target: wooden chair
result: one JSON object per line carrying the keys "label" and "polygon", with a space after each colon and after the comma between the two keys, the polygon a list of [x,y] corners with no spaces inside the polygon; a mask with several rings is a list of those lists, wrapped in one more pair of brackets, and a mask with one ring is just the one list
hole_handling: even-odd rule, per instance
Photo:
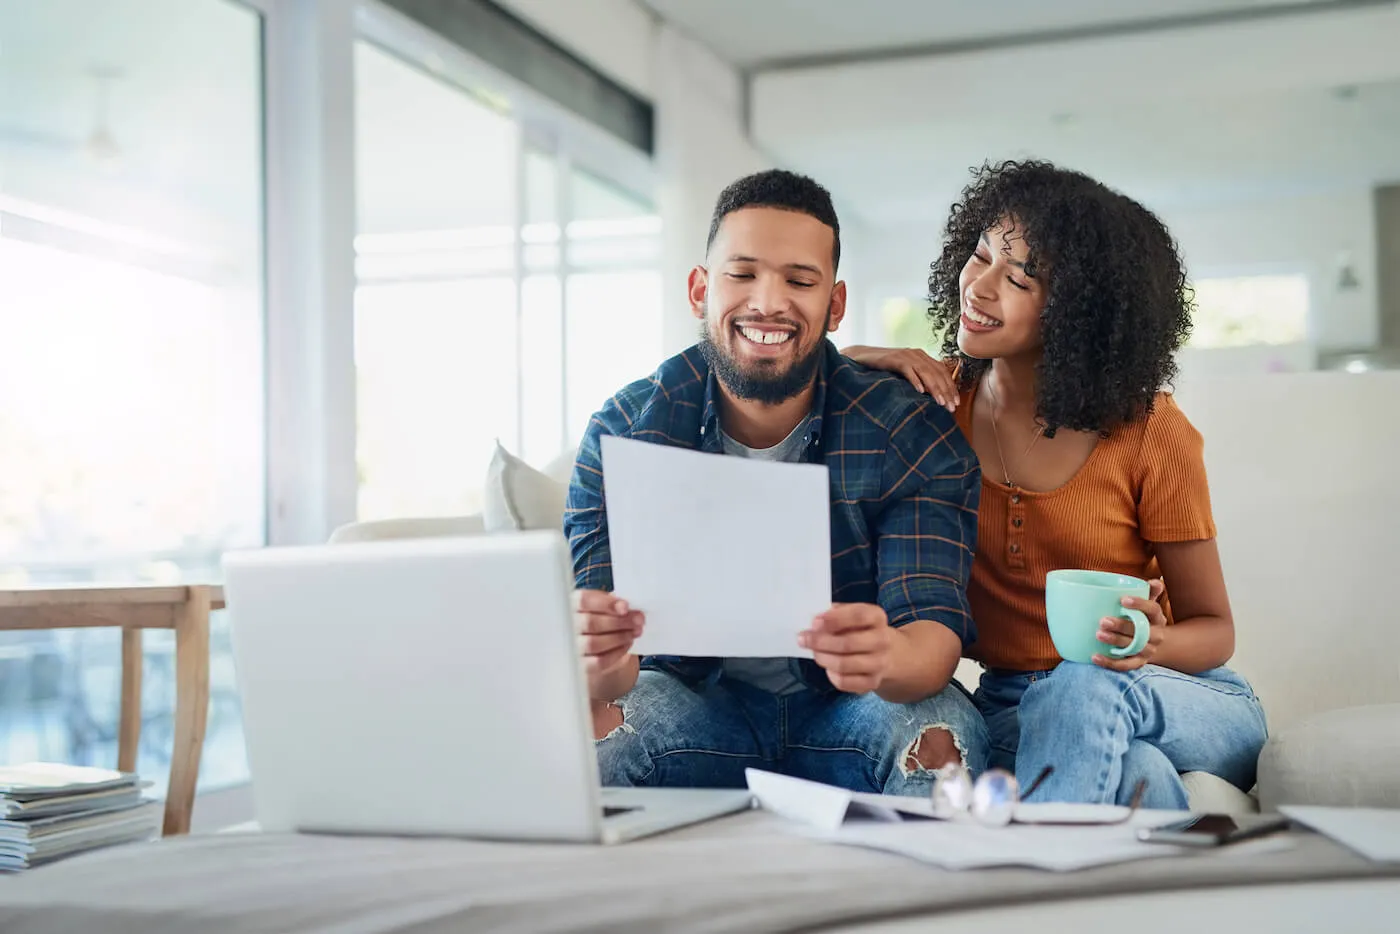
{"label": "wooden chair", "polygon": [[224,607],[222,587],[207,585],[187,586],[159,586],[71,587],[0,590],[0,630],[24,630],[116,627],[122,630],[122,672],[117,767],[124,771],[135,771],[141,726],[141,688],[143,664],[143,630],[170,629],[175,632],[176,684],[173,745],[163,828],[165,836],[189,832],[207,718],[209,698],[210,611]]}

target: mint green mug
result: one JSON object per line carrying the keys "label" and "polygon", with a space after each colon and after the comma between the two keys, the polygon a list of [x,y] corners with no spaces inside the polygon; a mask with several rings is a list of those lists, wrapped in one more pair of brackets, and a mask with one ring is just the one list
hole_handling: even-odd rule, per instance
{"label": "mint green mug", "polygon": [[[1065,660],[1090,664],[1095,655],[1122,658],[1138,654],[1147,646],[1150,634],[1150,623],[1141,611],[1123,607],[1120,600],[1128,595],[1148,599],[1151,589],[1147,581],[1127,575],[1085,570],[1056,570],[1048,573],[1046,580],[1046,608],[1050,634],[1057,651]],[[1135,635],[1131,644],[1122,648],[1104,643],[1096,638],[1103,617],[1118,617],[1132,620]]]}

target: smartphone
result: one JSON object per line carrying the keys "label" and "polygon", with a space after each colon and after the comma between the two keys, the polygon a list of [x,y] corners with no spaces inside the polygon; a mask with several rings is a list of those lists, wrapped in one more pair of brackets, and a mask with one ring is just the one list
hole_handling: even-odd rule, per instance
{"label": "smartphone", "polygon": [[1145,842],[1204,847],[1215,847],[1264,836],[1287,829],[1291,822],[1287,817],[1275,815],[1241,815],[1205,814],[1192,816],[1183,820],[1155,828],[1142,828],[1137,832],[1138,839]]}

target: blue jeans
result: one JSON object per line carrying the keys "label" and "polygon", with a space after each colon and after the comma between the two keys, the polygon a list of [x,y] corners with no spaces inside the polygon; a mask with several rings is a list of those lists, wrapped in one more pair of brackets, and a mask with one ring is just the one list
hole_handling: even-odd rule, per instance
{"label": "blue jeans", "polygon": [[1023,788],[1049,764],[1055,769],[1031,800],[1128,804],[1138,779],[1148,779],[1143,808],[1187,809],[1187,795],[1179,773],[1201,770],[1223,778],[1246,792],[1255,784],[1257,758],[1268,736],[1263,708],[1246,680],[1224,666],[1193,676],[1150,664],[1127,674],[1087,664],[1064,662],[1051,671],[1030,672],[985,671],[973,700],[986,720],[991,743],[990,765],[1013,770]]}
{"label": "blue jeans", "polygon": [[923,768],[909,768],[911,753],[927,728],[940,727],[949,731],[967,766],[977,774],[986,767],[988,743],[985,725],[964,689],[955,683],[933,697],[915,704],[892,704],[873,694],[860,695],[807,689],[781,696],[724,676],[689,687],[665,671],[643,670],[635,687],[619,701],[624,723],[595,745],[604,786],[703,787],[745,787],[746,766],[819,781],[855,791],[905,795],[930,795],[935,773]]}

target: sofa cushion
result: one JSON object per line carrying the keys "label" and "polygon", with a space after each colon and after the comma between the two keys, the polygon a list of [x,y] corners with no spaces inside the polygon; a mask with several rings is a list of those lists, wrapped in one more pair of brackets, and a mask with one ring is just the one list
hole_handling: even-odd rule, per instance
{"label": "sofa cushion", "polygon": [[1400,704],[1382,704],[1338,709],[1316,714],[1272,736],[1259,756],[1258,785],[1261,809],[1269,812],[1284,804],[1400,808]]}
{"label": "sofa cushion", "polygon": [[542,472],[551,479],[566,486],[570,483],[577,458],[577,447],[562,452],[542,468]]}
{"label": "sofa cushion", "polygon": [[561,482],[534,468],[508,451],[498,442],[488,470],[481,517],[486,532],[546,529],[561,529],[568,482]]}
{"label": "sofa cushion", "polygon": [[466,516],[434,517],[406,517],[348,523],[335,529],[329,539],[329,544],[339,544],[415,538],[462,536],[477,535],[485,531],[481,516]]}

